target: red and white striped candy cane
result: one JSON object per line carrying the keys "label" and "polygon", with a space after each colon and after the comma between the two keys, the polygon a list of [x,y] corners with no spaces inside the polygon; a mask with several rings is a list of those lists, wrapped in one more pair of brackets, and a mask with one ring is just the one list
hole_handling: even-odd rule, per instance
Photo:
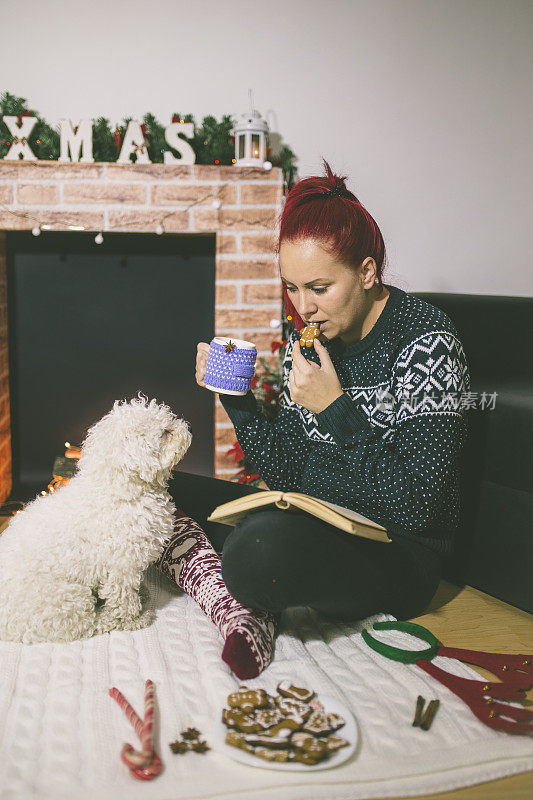
{"label": "red and white striped candy cane", "polygon": [[130,745],[124,745],[121,755],[123,761],[130,767],[146,767],[152,762],[154,754],[153,730],[154,716],[154,686],[152,681],[147,679],[145,689],[145,713],[141,731],[136,729],[140,739],[142,748],[141,752],[137,751]]}
{"label": "red and white striped candy cane", "polygon": [[[152,680],[147,680],[145,686],[145,700],[144,719],[142,723],[142,730],[140,735],[142,750],[141,756],[145,756],[150,759],[147,765],[144,760],[138,759],[139,754],[133,751],[133,753],[122,751],[122,757],[125,762],[126,758],[130,761],[130,772],[135,777],[142,780],[148,780],[158,775],[162,769],[162,763],[154,748],[154,726],[155,704],[155,688]],[[134,762],[138,760],[139,764]]]}
{"label": "red and white striped candy cane", "polygon": [[155,752],[152,761],[146,768],[130,768],[130,773],[136,778],[140,780],[149,780],[157,776],[162,770],[162,763],[158,755]]}
{"label": "red and white striped candy cane", "polygon": [[155,701],[154,696],[154,683],[147,679],[145,689],[145,717],[143,722],[138,716],[133,708],[118,689],[114,687],[108,691],[110,695],[124,711],[128,719],[134,728],[141,741],[142,751],[137,751],[129,744],[124,745],[121,752],[121,759],[129,768],[132,775],[140,780],[147,780],[159,774],[162,768],[162,763],[154,749],[154,734],[153,730]]}

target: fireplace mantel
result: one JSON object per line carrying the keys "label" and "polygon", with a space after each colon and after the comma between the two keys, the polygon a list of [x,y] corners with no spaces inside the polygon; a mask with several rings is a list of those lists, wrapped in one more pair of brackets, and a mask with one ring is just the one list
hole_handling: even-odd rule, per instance
{"label": "fireplace mantel", "polygon": [[[161,224],[165,233],[216,233],[215,316],[215,333],[255,341],[260,356],[274,364],[278,361],[271,351],[270,342],[280,338],[281,289],[274,249],[278,220],[283,201],[283,177],[281,169],[273,168],[269,171],[254,167],[195,165],[120,165],[113,163],[76,164],[53,161],[0,161],[0,503],[7,498],[11,490],[11,455],[8,348],[9,321],[7,315],[6,266],[6,231],[31,230],[40,223],[55,231],[68,231],[79,227],[97,233],[155,233]],[[237,471],[234,461],[225,454],[235,439],[233,428],[217,396],[213,395],[215,407],[215,477],[229,479]]]}

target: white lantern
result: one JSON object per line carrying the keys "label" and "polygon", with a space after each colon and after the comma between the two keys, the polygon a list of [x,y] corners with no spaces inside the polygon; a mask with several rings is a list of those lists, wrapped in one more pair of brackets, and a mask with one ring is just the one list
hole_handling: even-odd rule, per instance
{"label": "white lantern", "polygon": [[235,166],[263,166],[267,156],[268,138],[269,127],[266,121],[261,116],[258,111],[252,108],[252,102],[250,102],[250,113],[240,115],[231,132],[235,137]]}

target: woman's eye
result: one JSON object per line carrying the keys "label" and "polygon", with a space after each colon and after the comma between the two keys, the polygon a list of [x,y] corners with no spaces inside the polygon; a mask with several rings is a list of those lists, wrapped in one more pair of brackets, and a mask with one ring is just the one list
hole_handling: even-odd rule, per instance
{"label": "woman's eye", "polygon": [[[326,291],[328,287],[315,287],[311,290],[313,291],[320,294],[325,292]],[[292,287],[286,286],[288,292],[292,292],[296,290]]]}

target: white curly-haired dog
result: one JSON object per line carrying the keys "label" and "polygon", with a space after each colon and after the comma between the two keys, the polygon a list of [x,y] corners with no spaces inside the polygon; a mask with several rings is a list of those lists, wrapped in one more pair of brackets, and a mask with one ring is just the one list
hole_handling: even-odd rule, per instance
{"label": "white curly-haired dog", "polygon": [[173,414],[169,407],[139,394],[130,401],[115,402],[111,411],[87,431],[75,476],[54,493],[37,497],[12,519],[0,538],[0,639],[29,644],[46,641],[71,641],[114,630],[140,629],[152,621],[153,613],[142,609],[140,591],[143,571],[161,555],[164,543],[173,533],[175,507],[167,490],[171,469],[182,460],[190,445],[192,437],[187,423]]}

